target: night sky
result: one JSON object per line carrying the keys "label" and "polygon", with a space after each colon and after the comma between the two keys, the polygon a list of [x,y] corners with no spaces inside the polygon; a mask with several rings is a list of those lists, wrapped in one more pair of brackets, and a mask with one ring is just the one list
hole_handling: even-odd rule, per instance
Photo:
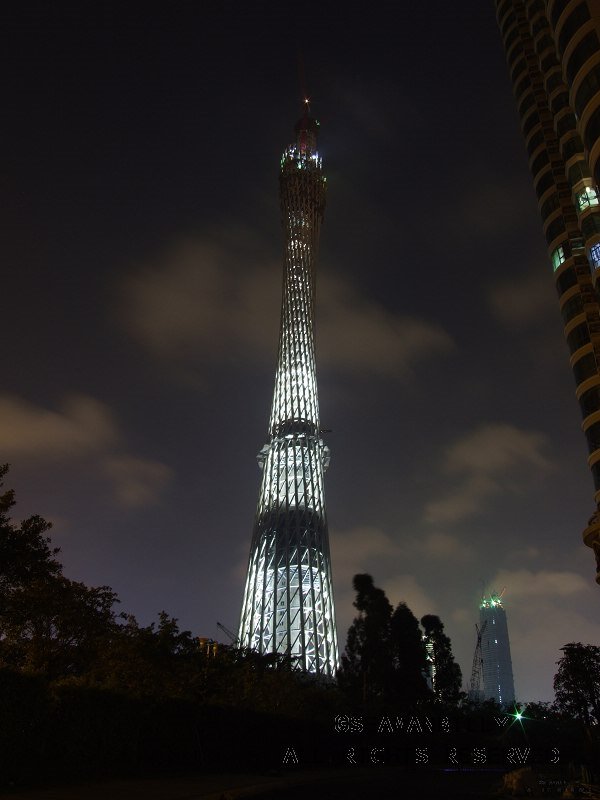
{"label": "night sky", "polygon": [[163,608],[194,634],[225,640],[215,621],[237,630],[260,475],[255,456],[266,441],[278,339],[282,242],[278,200],[278,162],[301,111],[300,51],[313,114],[322,122],[319,146],[329,183],[318,270],[317,365],[322,423],[332,455],[326,487],[340,647],[353,617],[351,575],[369,571],[394,604],[404,599],[418,617],[431,612],[443,618],[466,683],[470,676],[480,592],[504,587],[517,697],[549,700],[560,647],[569,642],[600,643],[593,555],[581,542],[581,532],[593,510],[593,488],[558,305],[492,2],[427,3],[316,3],[12,3],[1,12],[4,140],[2,164],[0,461],[12,463],[7,485],[17,489],[17,519],[36,512],[50,520],[68,577],[115,589],[124,609],[148,625]]}

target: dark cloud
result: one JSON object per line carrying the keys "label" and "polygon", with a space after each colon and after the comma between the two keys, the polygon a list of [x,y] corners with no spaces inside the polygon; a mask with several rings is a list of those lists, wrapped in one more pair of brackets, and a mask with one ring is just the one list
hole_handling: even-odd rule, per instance
{"label": "dark cloud", "polygon": [[164,464],[123,453],[123,437],[109,408],[91,396],[78,395],[66,398],[60,411],[43,408],[16,397],[0,396],[0,449],[4,457],[27,463],[54,461],[65,464],[74,461],[84,461],[86,472],[95,470],[108,476],[113,485],[116,501],[125,506],[138,507],[156,504],[172,476],[172,470]]}
{"label": "dark cloud", "polygon": [[459,481],[454,487],[444,492],[442,496],[428,502],[425,509],[425,519],[431,523],[455,523],[474,514],[480,514],[486,510],[493,511],[488,501],[504,491],[511,490],[515,483],[516,475],[530,468],[543,472],[552,468],[552,463],[544,453],[548,443],[546,437],[539,432],[522,430],[512,425],[495,423],[484,425],[468,433],[451,445],[443,454],[442,467],[451,478],[458,475]]}
{"label": "dark cloud", "polygon": [[556,298],[544,270],[537,270],[533,272],[529,271],[522,275],[496,283],[489,291],[488,300],[492,312],[499,321],[508,328],[520,332],[534,325],[538,325],[545,319],[556,314]]}
{"label": "dark cloud", "polygon": [[[254,237],[248,237],[248,246],[244,252],[243,237],[237,235],[237,246],[213,239],[184,241],[170,248],[159,262],[136,270],[123,280],[122,319],[130,333],[159,356],[186,361],[190,365],[204,359],[220,359],[224,353],[233,349],[260,356],[272,352],[278,315],[280,264],[267,265],[256,256]],[[453,341],[440,325],[423,319],[393,314],[339,275],[326,274],[319,277],[318,298],[318,356],[320,365],[359,376],[371,373],[389,377],[407,378],[416,362],[453,351]]]}
{"label": "dark cloud", "polygon": [[112,415],[106,406],[89,396],[77,395],[66,398],[61,409],[57,411],[41,407],[15,396],[0,396],[0,449],[7,458],[44,458],[57,459],[78,457],[84,454],[101,451],[114,445],[119,437]]}

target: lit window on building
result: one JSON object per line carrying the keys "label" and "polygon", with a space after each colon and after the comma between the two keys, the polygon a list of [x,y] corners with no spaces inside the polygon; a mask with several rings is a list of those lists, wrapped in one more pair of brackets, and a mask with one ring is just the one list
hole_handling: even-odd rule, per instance
{"label": "lit window on building", "polygon": [[564,263],[566,259],[565,251],[563,246],[558,246],[552,253],[551,258],[553,269],[555,272],[563,262]]}
{"label": "lit window on building", "polygon": [[590,247],[589,256],[590,263],[593,270],[599,269],[600,265],[600,243],[596,243]]}
{"label": "lit window on building", "polygon": [[580,211],[590,207],[599,205],[599,200],[596,188],[587,186],[582,191],[577,193],[576,199],[577,205]]}

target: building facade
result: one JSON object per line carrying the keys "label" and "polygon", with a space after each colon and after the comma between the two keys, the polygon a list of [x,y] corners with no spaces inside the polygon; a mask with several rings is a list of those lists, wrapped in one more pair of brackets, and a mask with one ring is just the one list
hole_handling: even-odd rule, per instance
{"label": "building facade", "polygon": [[482,686],[480,696],[483,700],[493,699],[501,705],[513,705],[515,700],[514,682],[506,613],[503,607],[501,596],[491,592],[489,596],[483,597],[480,606],[481,658],[481,670]]}
{"label": "building facade", "polygon": [[423,634],[422,639],[425,646],[427,662],[427,669],[425,677],[428,687],[432,692],[436,693],[436,675],[435,652],[433,637]]}
{"label": "building facade", "polygon": [[583,533],[584,543],[593,549],[596,559],[596,580],[600,582],[600,313],[598,277],[600,273],[600,89],[600,0],[496,0],[496,10],[542,221],[551,268],[556,287],[583,421],[582,425],[589,451],[588,462],[593,476],[595,509]]}
{"label": "building facade", "polygon": [[277,369],[269,426],[269,440],[258,455],[262,477],[253,533],[239,632],[239,644],[265,654],[273,653],[290,658],[294,667],[326,678],[335,676],[338,656],[323,476],[329,462],[329,452],[321,436],[317,390],[314,334],[315,274],[319,235],[325,207],[326,182],[317,148],[318,122],[309,116],[308,107],[295,129],[297,141],[286,149],[281,159],[280,198],[284,236],[283,292]]}

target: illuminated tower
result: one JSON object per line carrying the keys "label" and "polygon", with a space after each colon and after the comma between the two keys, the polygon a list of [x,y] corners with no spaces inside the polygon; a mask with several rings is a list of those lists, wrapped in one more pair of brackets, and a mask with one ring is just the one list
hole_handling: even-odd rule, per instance
{"label": "illuminated tower", "polygon": [[600,0],[496,0],[497,17],[504,43],[511,78],[556,286],[570,355],[589,453],[588,461],[594,481],[596,510],[583,533],[584,542],[595,550],[597,579],[600,584],[600,351],[600,310],[598,293],[600,269],[600,211],[598,187],[600,180]]}
{"label": "illuminated tower", "polygon": [[482,597],[480,608],[481,653],[483,688],[481,699],[486,700],[491,698],[502,705],[514,704],[515,696],[513,674],[506,614],[502,604],[502,596],[492,592],[488,597]]}
{"label": "illuminated tower", "polygon": [[321,160],[316,149],[318,122],[308,116],[308,108],[296,127],[296,142],[285,150],[281,159],[280,200],[284,233],[284,273],[278,359],[269,427],[269,441],[258,455],[262,477],[252,539],[239,633],[240,645],[260,652],[287,655],[298,669],[328,677],[335,675],[338,658],[327,525],[322,476],[329,463],[329,452],[321,437],[317,391],[314,336],[315,272],[320,226],[324,215],[326,187]]}

